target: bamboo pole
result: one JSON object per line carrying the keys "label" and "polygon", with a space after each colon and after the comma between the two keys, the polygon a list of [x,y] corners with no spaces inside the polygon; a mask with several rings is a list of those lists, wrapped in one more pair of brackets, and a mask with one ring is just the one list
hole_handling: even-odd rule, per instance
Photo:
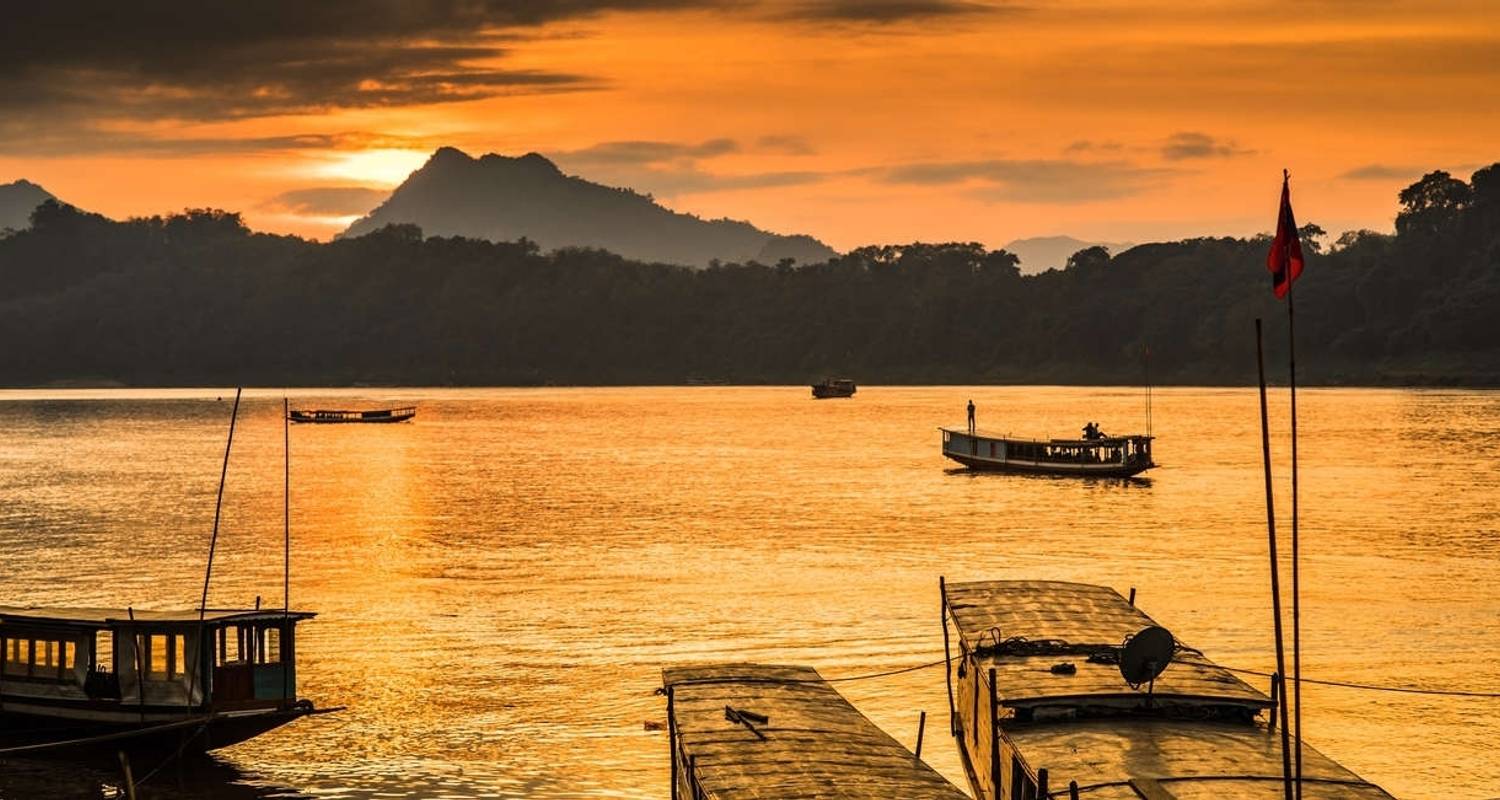
{"label": "bamboo pole", "polygon": [[[1268,532],[1268,542],[1276,656],[1278,673],[1285,676],[1285,658],[1279,580],[1279,563],[1276,539],[1273,490],[1262,334],[1262,321],[1258,317],[1255,322],[1264,476]],[[1281,721],[1282,758],[1285,800],[1294,800],[1285,685],[1282,681],[1282,702],[1278,704]]]}

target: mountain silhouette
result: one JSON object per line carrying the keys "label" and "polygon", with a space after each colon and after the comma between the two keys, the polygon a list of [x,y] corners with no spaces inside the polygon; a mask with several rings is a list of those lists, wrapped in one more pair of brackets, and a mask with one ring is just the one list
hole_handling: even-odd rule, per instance
{"label": "mountain silhouette", "polygon": [[554,163],[536,152],[517,157],[489,154],[476,159],[453,147],[443,147],[396,189],[383,204],[351,225],[340,238],[359,237],[391,224],[416,224],[429,236],[459,236],[505,242],[525,237],[547,250],[577,247],[601,248],[632,259],[703,267],[713,261],[774,263],[787,257],[803,264],[824,261],[838,254],[813,237],[777,235],[737,220],[707,220],[663,208],[650,197],[630,190],[608,187],[562,173]]}
{"label": "mountain silhouette", "polygon": [[1018,256],[1021,260],[1020,266],[1022,274],[1037,274],[1054,268],[1060,269],[1066,266],[1069,257],[1078,251],[1095,246],[1103,246],[1116,255],[1132,247],[1132,243],[1118,243],[1086,241],[1063,235],[1059,236],[1036,237],[1016,240],[1005,245],[1004,249]]}
{"label": "mountain silhouette", "polygon": [[6,229],[19,230],[29,227],[31,213],[42,203],[55,197],[37,184],[23,179],[7,184],[0,184],[0,233]]}

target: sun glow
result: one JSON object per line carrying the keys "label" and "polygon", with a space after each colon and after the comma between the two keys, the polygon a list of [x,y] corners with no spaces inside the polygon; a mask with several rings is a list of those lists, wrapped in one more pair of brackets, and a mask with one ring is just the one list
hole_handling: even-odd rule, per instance
{"label": "sun glow", "polygon": [[319,177],[352,180],[367,184],[394,186],[400,183],[425,162],[429,154],[423,151],[404,149],[374,149],[365,151],[344,152],[333,154],[313,168],[312,173]]}

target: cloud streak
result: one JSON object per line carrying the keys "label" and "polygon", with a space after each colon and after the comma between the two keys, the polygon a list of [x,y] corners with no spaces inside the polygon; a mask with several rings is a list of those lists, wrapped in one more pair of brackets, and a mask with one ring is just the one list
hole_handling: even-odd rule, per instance
{"label": "cloud streak", "polygon": [[1177,132],[1168,137],[1161,149],[1161,156],[1168,161],[1176,161],[1198,159],[1227,158],[1251,154],[1253,151],[1239,147],[1234,141],[1219,139],[1201,132]]}
{"label": "cloud streak", "polygon": [[1068,204],[1120,198],[1140,194],[1158,186],[1178,172],[1173,169],[1146,167],[1122,161],[1089,162],[1060,159],[993,159],[989,160],[915,163],[888,168],[876,173],[876,179],[884,183],[926,186],[961,185],[973,196],[993,201]]}
{"label": "cloud streak", "polygon": [[263,208],[308,216],[345,216],[365,214],[385,200],[390,194],[390,190],[353,186],[336,186],[332,187],[312,187],[284,192],[273,197],[263,204]]}

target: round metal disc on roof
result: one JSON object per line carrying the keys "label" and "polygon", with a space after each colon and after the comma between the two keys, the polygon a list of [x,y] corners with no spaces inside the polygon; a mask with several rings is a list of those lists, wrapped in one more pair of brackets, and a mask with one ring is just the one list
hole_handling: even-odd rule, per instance
{"label": "round metal disc on roof", "polygon": [[1126,682],[1133,687],[1150,682],[1160,675],[1170,663],[1176,648],[1175,637],[1165,628],[1153,625],[1145,628],[1130,637],[1122,647],[1119,660],[1119,669]]}

